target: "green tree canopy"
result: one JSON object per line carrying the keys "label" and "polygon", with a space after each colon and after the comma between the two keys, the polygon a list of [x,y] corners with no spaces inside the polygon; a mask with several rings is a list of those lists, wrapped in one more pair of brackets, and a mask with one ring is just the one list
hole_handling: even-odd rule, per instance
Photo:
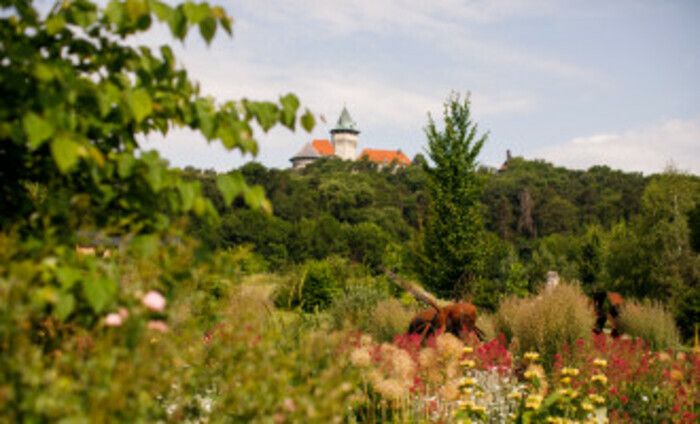
{"label": "green tree canopy", "polygon": [[431,116],[425,130],[428,141],[427,153],[433,164],[424,166],[427,177],[427,188],[430,195],[430,203],[424,238],[420,273],[425,284],[441,296],[457,296],[469,290],[469,286],[481,277],[483,270],[483,252],[484,228],[481,217],[480,197],[483,183],[477,173],[477,157],[487,138],[487,134],[479,136],[477,126],[471,119],[469,96],[462,99],[454,93],[445,103],[443,118],[444,128],[439,129]]}

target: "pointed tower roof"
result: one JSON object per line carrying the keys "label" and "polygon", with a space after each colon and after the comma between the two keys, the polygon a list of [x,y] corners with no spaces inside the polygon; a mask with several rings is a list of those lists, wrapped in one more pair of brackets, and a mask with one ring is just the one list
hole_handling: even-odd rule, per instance
{"label": "pointed tower roof", "polygon": [[360,131],[357,129],[357,125],[355,121],[351,117],[346,107],[344,106],[341,113],[335,128],[331,129],[331,134],[339,132],[348,132],[354,134],[359,134]]}

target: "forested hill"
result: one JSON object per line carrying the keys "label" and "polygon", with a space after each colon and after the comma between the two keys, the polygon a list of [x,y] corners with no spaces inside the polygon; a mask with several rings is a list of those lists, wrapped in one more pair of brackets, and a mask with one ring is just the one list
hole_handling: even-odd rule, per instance
{"label": "forested hill", "polygon": [[[342,225],[373,224],[379,227],[378,232],[392,240],[405,242],[421,225],[426,205],[425,176],[421,165],[423,161],[420,155],[414,165],[397,171],[379,170],[370,163],[324,159],[301,171],[270,169],[252,161],[239,169],[249,183],[263,186],[273,206],[275,216],[263,217],[254,212],[224,210],[223,201],[216,202],[225,224],[223,232],[212,240],[223,245],[249,242],[263,248],[262,244],[276,244],[295,231],[295,224],[302,224],[305,233],[319,224],[339,236]],[[627,220],[640,212],[642,194],[649,179],[638,173],[626,173],[601,166],[591,168],[587,171],[570,170],[541,161],[530,161],[515,157],[503,169],[481,168],[484,181],[482,200],[485,226],[504,240],[535,239],[556,233],[573,234],[584,232],[586,225],[597,224],[606,228],[622,220]],[[188,169],[188,174],[201,180],[212,197],[221,200],[214,185],[215,172]],[[287,252],[293,260],[302,260],[309,256],[317,257],[338,251],[322,242],[314,253],[306,251]],[[263,224],[281,233],[269,239],[260,239],[267,231],[253,231],[256,224]],[[239,223],[250,231],[237,228]],[[245,233],[259,233],[257,237]]]}
{"label": "forested hill", "polygon": [[[674,172],[645,177],[638,173],[627,173],[599,165],[586,171],[571,170],[540,161],[531,161],[515,157],[500,169],[482,168],[479,172],[483,179],[482,217],[487,230],[487,283],[475,294],[477,302],[489,307],[505,294],[530,291],[543,281],[548,270],[556,270],[565,278],[618,290],[640,297],[649,296],[666,302],[679,295],[678,287],[697,289],[699,271],[698,252],[700,245],[700,178]],[[198,229],[204,239],[217,248],[249,244],[269,269],[279,269],[306,261],[337,255],[365,265],[376,272],[385,264],[411,274],[428,202],[423,158],[419,156],[412,166],[394,171],[377,169],[370,163],[324,159],[300,171],[269,169],[258,163],[250,163],[233,172],[240,172],[249,183],[263,186],[272,204],[274,214],[268,215],[242,207],[224,208],[215,186],[216,174],[212,171],[185,170],[190,177],[201,180],[206,192],[213,197],[222,217],[222,226],[216,230]]]}

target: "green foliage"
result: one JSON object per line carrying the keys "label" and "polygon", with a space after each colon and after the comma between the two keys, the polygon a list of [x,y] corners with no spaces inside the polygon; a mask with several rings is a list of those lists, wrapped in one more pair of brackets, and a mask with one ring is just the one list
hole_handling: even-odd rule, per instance
{"label": "green foliage", "polygon": [[[165,134],[174,127],[186,127],[202,133],[208,140],[219,140],[227,149],[254,154],[258,149],[253,134],[253,121],[265,130],[278,123],[293,129],[300,102],[291,94],[281,97],[279,103],[247,100],[217,104],[213,99],[201,96],[198,87],[176,63],[170,47],[163,45],[158,52],[144,46],[133,47],[123,40],[148,30],[154,21],[166,23],[176,38],[183,39],[191,28],[197,26],[206,42],[210,42],[219,26],[230,34],[232,20],[220,6],[189,2],[174,6],[158,0],[110,1],[103,10],[88,0],[58,3],[46,14],[37,13],[31,2],[4,3],[1,29],[3,70],[0,81],[6,101],[0,114],[0,138],[4,147],[0,151],[0,162],[4,184],[0,194],[0,228],[20,227],[38,233],[51,233],[70,240],[77,228],[107,228],[116,233],[142,233],[167,231],[176,217],[191,214],[215,221],[217,214],[210,200],[203,196],[199,185],[185,182],[152,151],[136,156],[140,138],[153,132]],[[228,202],[239,195],[253,208],[270,209],[259,188],[249,187],[241,178],[222,177],[219,187]],[[34,197],[27,187],[41,187],[44,193],[40,200]]]}
{"label": "green foliage", "polygon": [[356,265],[349,264],[346,260],[339,257],[330,257],[323,260],[311,260],[301,265],[296,269],[287,283],[276,288],[274,296],[275,304],[280,307],[297,308],[307,312],[314,312],[328,308],[334,299],[339,296],[348,286],[350,280],[364,276],[364,270]]}
{"label": "green foliage", "polygon": [[600,285],[602,279],[603,263],[603,249],[600,231],[594,227],[589,229],[583,238],[584,238],[579,257],[579,272],[581,282],[585,291],[589,294],[599,289],[596,285]]}
{"label": "green foliage", "polygon": [[426,286],[440,296],[453,297],[474,289],[472,286],[482,274],[484,265],[482,243],[484,229],[481,218],[479,197],[481,192],[482,182],[476,172],[476,159],[486,139],[487,135],[477,136],[478,127],[471,120],[469,97],[461,100],[458,95],[452,95],[444,105],[444,129],[439,130],[431,116],[425,131],[428,139],[427,152],[434,165],[425,167],[428,191],[430,195],[430,210],[426,224],[421,262],[418,269]]}
{"label": "green foliage", "polygon": [[339,294],[342,289],[342,283],[337,277],[331,264],[327,261],[311,261],[306,265],[299,290],[300,294],[300,306],[305,311],[312,311],[324,309],[328,307],[335,296]]}
{"label": "green foliage", "polygon": [[373,323],[372,322],[373,316],[372,311],[377,304],[388,297],[388,289],[385,282],[372,278],[366,278],[349,283],[345,289],[333,299],[333,303],[328,310],[329,315],[334,328],[340,329],[348,327],[357,329],[364,332],[368,332]]}

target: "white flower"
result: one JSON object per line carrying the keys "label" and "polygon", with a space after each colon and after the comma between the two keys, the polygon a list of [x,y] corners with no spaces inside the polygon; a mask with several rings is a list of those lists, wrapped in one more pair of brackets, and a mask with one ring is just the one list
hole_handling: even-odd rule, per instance
{"label": "white flower", "polygon": [[123,323],[123,319],[121,315],[117,313],[110,313],[105,317],[105,321],[104,322],[106,326],[111,327],[118,327],[122,325]]}
{"label": "white flower", "polygon": [[150,310],[156,312],[162,312],[166,305],[166,300],[159,292],[152,290],[145,295],[142,300],[143,304]]}

